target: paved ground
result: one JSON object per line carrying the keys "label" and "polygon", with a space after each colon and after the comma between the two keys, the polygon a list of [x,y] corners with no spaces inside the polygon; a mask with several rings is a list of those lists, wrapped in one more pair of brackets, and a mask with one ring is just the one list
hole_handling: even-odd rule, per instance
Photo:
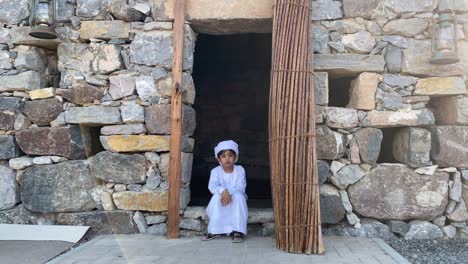
{"label": "paved ground", "polygon": [[49,260],[74,245],[74,243],[67,242],[61,241],[11,241],[13,240],[5,241],[0,241],[0,263],[5,264],[38,264],[43,263]]}
{"label": "paved ground", "polygon": [[106,235],[98,237],[67,253],[49,262],[53,264],[58,263],[82,264],[87,263],[113,264],[126,263],[156,263],[160,264],[205,263],[217,263],[234,264],[250,263],[273,264],[277,263],[296,264],[308,263],[321,264],[327,263],[332,264],[410,264],[405,259],[380,239],[373,239],[338,237],[325,237],[325,244],[326,254],[321,256],[313,255],[301,255],[285,253],[276,249],[272,238],[266,237],[250,237],[243,243],[234,244],[227,237],[205,242],[201,241],[197,238],[185,238],[177,240],[167,240],[163,237],[147,235]]}

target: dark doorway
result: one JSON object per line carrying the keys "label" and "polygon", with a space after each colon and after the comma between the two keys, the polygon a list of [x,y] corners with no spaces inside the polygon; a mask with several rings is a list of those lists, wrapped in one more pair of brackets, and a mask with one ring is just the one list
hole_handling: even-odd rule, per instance
{"label": "dark doorway", "polygon": [[218,165],[213,149],[219,141],[231,139],[238,143],[240,152],[238,164],[245,168],[247,176],[247,187],[248,203],[249,207],[271,207],[271,198],[268,145],[268,114],[271,56],[271,34],[258,34],[224,35],[218,36],[202,34],[198,36],[196,45],[193,76],[197,93],[194,107],[197,114],[197,127],[195,133],[194,161],[191,184],[191,205],[202,205],[206,206],[211,196],[207,187],[211,169]]}

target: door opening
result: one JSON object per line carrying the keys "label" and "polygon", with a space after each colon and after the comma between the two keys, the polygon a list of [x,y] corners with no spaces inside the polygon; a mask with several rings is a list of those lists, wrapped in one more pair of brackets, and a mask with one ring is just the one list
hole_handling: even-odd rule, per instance
{"label": "door opening", "polygon": [[197,39],[193,76],[197,93],[194,107],[197,114],[197,127],[194,135],[195,141],[191,186],[191,205],[202,205],[206,206],[211,196],[207,188],[210,172],[218,163],[214,156],[213,148],[220,141],[230,139],[235,140],[239,145],[240,154],[238,164],[243,166],[246,170],[248,203],[248,207],[271,207],[271,194],[268,141],[268,115],[271,57],[271,34],[210,35],[200,34]]}

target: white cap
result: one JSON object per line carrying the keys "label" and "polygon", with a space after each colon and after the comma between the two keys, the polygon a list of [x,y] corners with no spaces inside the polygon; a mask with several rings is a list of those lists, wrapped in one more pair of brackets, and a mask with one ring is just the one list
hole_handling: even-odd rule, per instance
{"label": "white cap", "polygon": [[238,144],[232,140],[226,140],[228,141],[223,141],[219,143],[218,144],[214,149],[214,153],[216,158],[218,159],[217,154],[222,151],[225,150],[229,150],[229,149],[234,151],[236,155],[236,158],[234,162],[237,162],[239,155]]}

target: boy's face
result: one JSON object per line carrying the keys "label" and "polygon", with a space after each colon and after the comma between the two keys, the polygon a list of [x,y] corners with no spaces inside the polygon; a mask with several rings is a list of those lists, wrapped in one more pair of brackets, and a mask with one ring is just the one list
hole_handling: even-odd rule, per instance
{"label": "boy's face", "polygon": [[223,168],[231,168],[233,167],[236,155],[231,151],[223,151],[219,157],[219,159]]}

